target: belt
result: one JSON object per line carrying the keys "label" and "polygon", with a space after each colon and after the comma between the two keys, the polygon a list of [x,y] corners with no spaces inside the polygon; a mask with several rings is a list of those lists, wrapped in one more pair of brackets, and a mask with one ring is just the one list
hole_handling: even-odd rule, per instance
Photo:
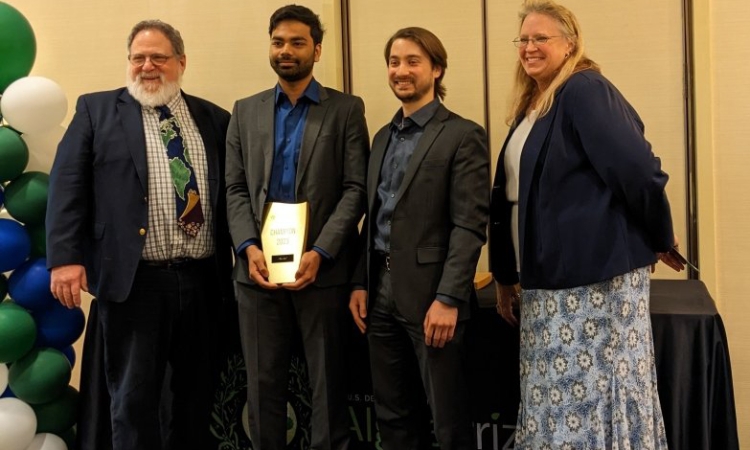
{"label": "belt", "polygon": [[144,267],[168,269],[184,269],[207,261],[207,259],[179,258],[167,260],[139,260],[139,266]]}
{"label": "belt", "polygon": [[390,254],[380,251],[374,251],[373,253],[375,261],[378,265],[383,267],[386,271],[390,272],[391,269],[390,264]]}

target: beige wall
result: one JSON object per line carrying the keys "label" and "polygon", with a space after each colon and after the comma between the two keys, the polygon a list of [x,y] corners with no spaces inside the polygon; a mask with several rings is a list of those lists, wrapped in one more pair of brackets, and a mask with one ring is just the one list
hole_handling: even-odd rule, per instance
{"label": "beige wall", "polygon": [[[126,60],[125,38],[132,24],[144,18],[160,18],[177,26],[184,35],[188,60],[184,89],[230,109],[234,100],[272,86],[276,78],[267,63],[267,19],[273,10],[287,1],[275,0],[205,2],[138,0],[127,2],[108,0],[4,0],[22,11],[34,28],[38,43],[38,57],[32,73],[56,80],[69,96],[69,122],[77,96],[86,92],[116,88],[123,84]],[[750,444],[750,391],[750,309],[742,293],[750,289],[748,255],[750,251],[750,204],[745,176],[750,170],[748,154],[750,107],[750,83],[744,81],[750,71],[750,46],[746,45],[750,12],[745,0],[695,0],[697,144],[699,194],[701,275],[719,306],[727,328],[734,368],[735,388],[742,443]],[[488,1],[489,92],[483,92],[481,0],[351,0],[353,53],[353,90],[365,99],[371,135],[391,118],[398,105],[387,87],[382,48],[388,36],[400,26],[419,25],[432,29],[442,38],[450,55],[445,82],[448,88],[447,107],[481,124],[489,120],[493,164],[507,129],[503,122],[515,50],[509,42],[517,33],[516,9],[519,2]],[[677,234],[685,242],[685,186],[683,146],[680,1],[593,2],[585,0],[569,0],[564,2],[577,13],[587,38],[590,56],[602,65],[604,71],[640,113],[646,125],[646,133],[671,176],[669,190]],[[338,0],[300,1],[320,13],[328,30],[321,63],[316,66],[316,77],[328,86],[341,87],[340,13]],[[484,118],[484,95],[489,97],[490,117]]]}
{"label": "beige wall", "polygon": [[700,231],[702,262],[711,291],[717,301],[727,329],[733,366],[734,383],[741,443],[750,446],[750,326],[750,306],[745,295],[750,289],[750,258],[750,202],[748,184],[750,169],[748,146],[750,142],[750,83],[745,81],[750,70],[750,47],[741,43],[750,39],[750,8],[745,0],[696,0],[695,40],[697,48],[697,66],[696,81],[698,92],[698,167]]}

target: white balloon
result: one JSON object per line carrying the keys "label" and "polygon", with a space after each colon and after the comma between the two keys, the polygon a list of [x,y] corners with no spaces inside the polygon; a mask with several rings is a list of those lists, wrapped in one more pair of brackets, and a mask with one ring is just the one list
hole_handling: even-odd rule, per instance
{"label": "white balloon", "polygon": [[[7,387],[8,383],[8,368],[6,364],[2,363],[0,363],[0,395],[4,392]],[[1,303],[2,299],[0,299]]]}
{"label": "white balloon", "polygon": [[46,433],[40,433],[35,436],[29,446],[24,450],[68,450],[67,445],[64,440],[54,434]]}
{"label": "white balloon", "polygon": [[37,422],[36,416],[32,408],[24,402],[16,398],[0,398],[0,450],[25,450],[32,441],[36,432]]}
{"label": "white balloon", "polygon": [[7,87],[0,101],[0,109],[4,118],[11,127],[23,133],[33,133],[47,130],[61,123],[67,112],[67,99],[62,89],[56,82],[44,77],[32,76],[20,78]]}
{"label": "white balloon", "polygon": [[25,133],[21,136],[28,148],[29,152],[29,161],[25,171],[37,171],[49,173],[55,158],[57,147],[67,129],[60,125],[45,131],[32,133]]}

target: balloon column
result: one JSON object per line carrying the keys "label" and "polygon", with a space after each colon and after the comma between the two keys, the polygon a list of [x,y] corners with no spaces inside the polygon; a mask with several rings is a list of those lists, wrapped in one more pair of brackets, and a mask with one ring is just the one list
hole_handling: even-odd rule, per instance
{"label": "balloon column", "polygon": [[0,450],[65,450],[73,447],[78,393],[69,383],[75,356],[71,346],[80,336],[84,327],[85,317],[80,308],[68,309],[60,305],[49,293],[50,276],[46,264],[44,225],[51,161],[62,132],[61,122],[67,111],[67,100],[60,86],[50,79],[29,75],[36,56],[36,41],[31,25],[18,10],[0,0]]}

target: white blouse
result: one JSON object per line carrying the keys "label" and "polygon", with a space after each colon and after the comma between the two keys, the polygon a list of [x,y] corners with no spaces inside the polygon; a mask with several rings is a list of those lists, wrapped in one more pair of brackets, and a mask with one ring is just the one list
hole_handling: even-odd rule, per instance
{"label": "white blouse", "polygon": [[506,196],[508,200],[513,203],[511,214],[511,230],[516,260],[516,268],[519,273],[521,264],[520,257],[518,223],[518,197],[521,157],[524,145],[537,118],[538,114],[537,110],[532,110],[518,125],[511,136],[506,147],[504,159],[504,166],[506,178]]}

